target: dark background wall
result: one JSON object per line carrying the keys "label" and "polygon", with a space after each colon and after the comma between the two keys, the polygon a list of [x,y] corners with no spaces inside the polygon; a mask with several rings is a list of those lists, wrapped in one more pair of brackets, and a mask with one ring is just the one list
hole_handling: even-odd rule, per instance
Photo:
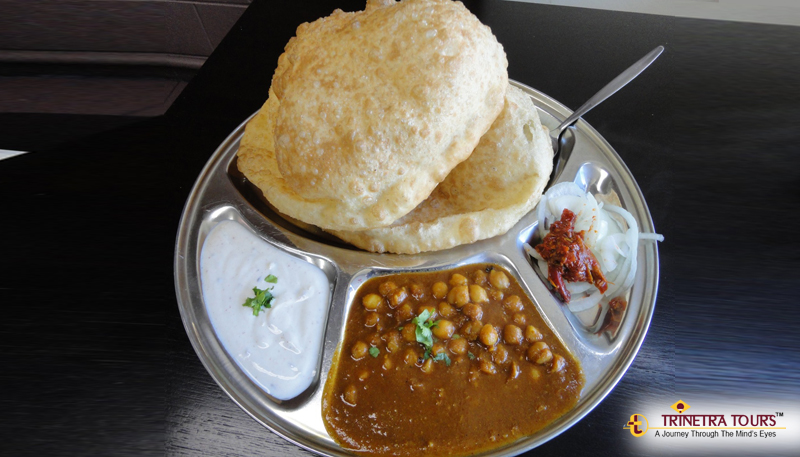
{"label": "dark background wall", "polygon": [[158,1],[144,0],[0,0],[0,113],[55,113],[95,115],[150,116],[162,114],[196,72],[249,5],[250,0]]}

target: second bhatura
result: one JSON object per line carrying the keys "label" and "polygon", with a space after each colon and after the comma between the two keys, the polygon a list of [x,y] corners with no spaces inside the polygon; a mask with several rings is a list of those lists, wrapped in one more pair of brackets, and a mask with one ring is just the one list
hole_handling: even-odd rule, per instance
{"label": "second bhatura", "polygon": [[361,231],[331,231],[338,237],[368,251],[408,254],[440,250],[506,233],[523,216],[536,206],[552,170],[553,152],[547,131],[542,126],[535,107],[527,94],[513,86],[508,86],[504,109],[469,158],[457,166],[434,190],[431,195],[411,212],[388,227]]}

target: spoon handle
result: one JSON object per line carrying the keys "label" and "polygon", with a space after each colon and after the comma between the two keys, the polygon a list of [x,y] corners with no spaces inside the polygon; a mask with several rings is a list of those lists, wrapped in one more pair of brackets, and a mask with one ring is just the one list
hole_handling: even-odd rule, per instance
{"label": "spoon handle", "polygon": [[601,103],[639,75],[643,71],[664,51],[664,46],[658,46],[615,78],[592,97],[556,128],[553,133],[556,138],[561,134],[564,129],[570,126],[574,123],[582,116]]}

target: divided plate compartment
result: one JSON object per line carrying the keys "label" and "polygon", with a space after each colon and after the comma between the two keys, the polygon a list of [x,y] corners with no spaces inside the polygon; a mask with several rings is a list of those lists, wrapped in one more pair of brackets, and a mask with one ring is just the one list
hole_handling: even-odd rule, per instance
{"label": "divided plate compartment", "polygon": [[[574,316],[553,294],[539,276],[523,248],[524,243],[532,242],[537,226],[535,211],[531,211],[504,235],[443,251],[410,255],[376,254],[359,250],[321,231],[299,224],[275,211],[236,169],[236,153],[248,119],[233,131],[212,156],[199,176],[186,202],[176,241],[175,262],[175,287],[181,316],[189,338],[201,361],[217,383],[247,413],[280,436],[304,448],[323,455],[352,455],[337,445],[326,432],[321,416],[321,395],[337,346],[343,337],[347,315],[358,287],[369,278],[396,273],[450,269],[471,263],[492,263],[500,265],[513,274],[553,331],[582,364],[586,380],[579,402],[573,409],[540,431],[508,445],[479,454],[496,456],[515,455],[552,439],[588,414],[613,388],[631,364],[643,341],[653,314],[658,284],[658,255],[655,243],[640,243],[636,278],[628,296],[629,304],[619,329],[613,334],[596,334],[600,316]],[[203,243],[210,230],[222,220],[233,220],[247,228],[271,245],[320,268],[328,278],[331,288],[327,322],[316,375],[310,387],[296,398],[286,401],[276,400],[259,388],[239,367],[225,350],[215,334],[203,301],[199,260]],[[654,232],[653,223],[640,189],[627,168],[608,143],[586,122],[580,120],[564,134],[574,149],[559,181],[571,180],[592,193],[617,192],[622,204],[637,221],[642,232]],[[539,91],[511,81],[531,96],[545,126],[555,128],[571,111]]]}

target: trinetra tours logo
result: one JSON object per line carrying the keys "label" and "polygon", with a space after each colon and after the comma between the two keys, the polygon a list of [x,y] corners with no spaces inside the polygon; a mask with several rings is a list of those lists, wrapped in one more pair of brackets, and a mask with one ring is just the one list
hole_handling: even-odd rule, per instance
{"label": "trinetra tours logo", "polygon": [[778,412],[763,414],[684,414],[691,406],[683,400],[679,400],[669,407],[678,414],[661,414],[662,426],[651,426],[644,414],[633,414],[623,428],[630,431],[633,436],[638,438],[644,436],[648,430],[655,430],[654,437],[681,438],[775,438],[778,430],[785,430],[786,427],[778,426],[778,422],[783,416],[783,412]]}
{"label": "trinetra tours logo", "polygon": [[640,437],[644,435],[648,428],[647,420],[645,416],[640,414],[635,414],[631,416],[630,420],[624,428],[625,429],[629,429],[631,433],[634,437]]}

